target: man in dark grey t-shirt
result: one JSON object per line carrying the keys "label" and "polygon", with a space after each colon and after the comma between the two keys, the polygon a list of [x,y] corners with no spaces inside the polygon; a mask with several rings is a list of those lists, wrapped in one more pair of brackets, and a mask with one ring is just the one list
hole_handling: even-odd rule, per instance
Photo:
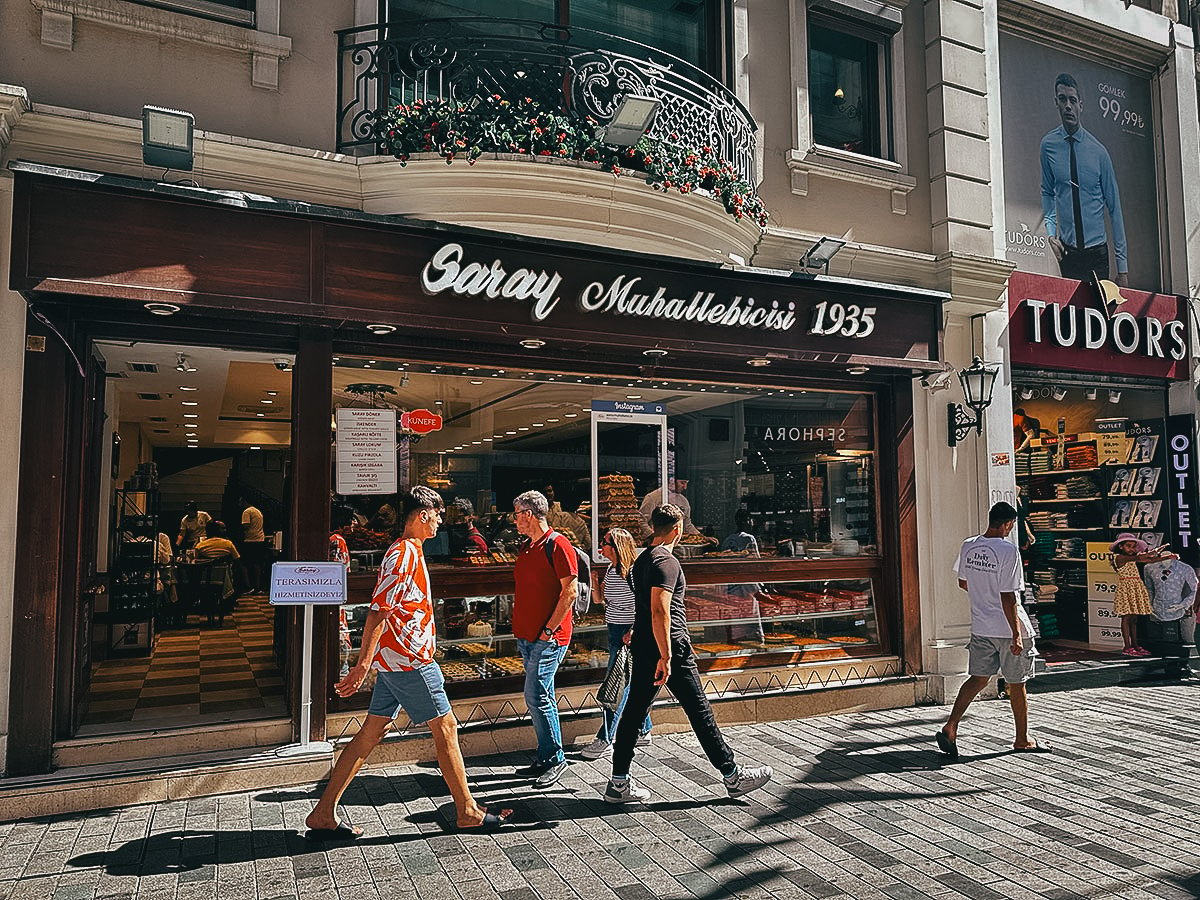
{"label": "man in dark grey t-shirt", "polygon": [[684,531],[684,514],[678,507],[669,504],[656,507],[650,515],[654,533],[649,548],[640,555],[632,570],[635,599],[635,622],[630,645],[633,659],[629,693],[617,727],[613,753],[613,774],[603,796],[607,802],[620,803],[649,800],[651,793],[631,780],[629,773],[640,728],[664,683],[681,705],[710,762],[721,772],[729,797],[740,796],[766,784],[773,777],[771,767],[740,767],[722,736],[702,686],[687,627],[685,604],[686,581],[680,564],[672,552]]}

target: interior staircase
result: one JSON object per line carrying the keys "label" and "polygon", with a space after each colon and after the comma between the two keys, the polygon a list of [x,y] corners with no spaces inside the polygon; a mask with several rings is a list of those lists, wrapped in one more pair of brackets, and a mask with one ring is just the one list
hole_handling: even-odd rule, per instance
{"label": "interior staircase", "polygon": [[[208,512],[213,519],[221,519],[223,514],[223,504],[233,460],[228,458],[199,465],[162,478],[159,482],[160,511],[165,533],[174,539],[188,501],[195,500],[199,509]],[[232,528],[236,523],[226,523]]]}

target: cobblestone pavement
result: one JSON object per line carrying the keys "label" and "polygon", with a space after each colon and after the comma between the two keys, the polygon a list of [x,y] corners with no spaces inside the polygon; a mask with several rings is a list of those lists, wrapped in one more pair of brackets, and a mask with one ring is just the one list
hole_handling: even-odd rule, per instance
{"label": "cobblestone pavement", "polygon": [[557,788],[538,795],[511,775],[517,756],[468,761],[476,790],[489,801],[510,801],[519,810],[520,826],[497,836],[458,836],[445,829],[454,812],[436,769],[398,766],[364,772],[346,795],[345,816],[366,829],[365,838],[351,845],[313,845],[296,834],[315,797],[314,789],[289,789],[180,801],[0,826],[0,899],[126,897],[147,900],[410,897],[419,900],[651,900],[655,898],[806,898],[1028,900],[1193,898],[1200,894],[1200,756],[1197,752],[1200,689],[1187,685],[1118,685],[1042,693],[1031,699],[1036,734],[1056,747],[1055,755],[1014,755],[1008,706],[1003,701],[976,703],[961,729],[959,762],[943,761],[931,740],[947,708],[927,707],[727,728],[727,736],[743,760],[771,763],[778,777],[768,788],[739,800],[728,800],[691,734],[662,736],[638,760],[654,799],[643,807],[609,807],[600,798],[608,763],[575,763]]}

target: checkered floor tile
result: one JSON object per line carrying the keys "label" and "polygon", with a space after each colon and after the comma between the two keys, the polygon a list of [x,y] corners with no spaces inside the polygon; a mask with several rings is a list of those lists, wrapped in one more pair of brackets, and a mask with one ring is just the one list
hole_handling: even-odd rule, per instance
{"label": "checkered floor tile", "polygon": [[239,599],[237,609],[222,628],[188,626],[160,633],[151,657],[106,660],[95,666],[82,729],[121,725],[125,731],[168,724],[185,724],[286,715],[283,678],[274,655],[274,612],[264,596]]}

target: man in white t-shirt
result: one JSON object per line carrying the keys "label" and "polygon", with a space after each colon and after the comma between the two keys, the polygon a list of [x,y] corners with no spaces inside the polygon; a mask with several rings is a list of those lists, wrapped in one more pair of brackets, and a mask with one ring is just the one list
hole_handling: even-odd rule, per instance
{"label": "man in white t-shirt", "polygon": [[1004,678],[1013,713],[1015,729],[1014,752],[1050,752],[1050,748],[1028,738],[1026,682],[1033,677],[1036,652],[1030,619],[1018,599],[1024,588],[1021,559],[1017,547],[1007,539],[1017,520],[1017,510],[1008,503],[999,502],[990,509],[988,530],[963,542],[954,568],[961,588],[969,593],[971,609],[971,636],[968,645],[970,675],[960,690],[946,724],[936,737],[939,749],[950,758],[957,758],[958,725],[970,704],[996,674]]}
{"label": "man in white t-shirt", "polygon": [[248,594],[257,594],[263,592],[266,582],[265,568],[267,547],[264,529],[264,518],[262,512],[255,506],[251,504],[243,497],[238,499],[243,508],[241,516],[242,535],[241,548],[245,586]]}

